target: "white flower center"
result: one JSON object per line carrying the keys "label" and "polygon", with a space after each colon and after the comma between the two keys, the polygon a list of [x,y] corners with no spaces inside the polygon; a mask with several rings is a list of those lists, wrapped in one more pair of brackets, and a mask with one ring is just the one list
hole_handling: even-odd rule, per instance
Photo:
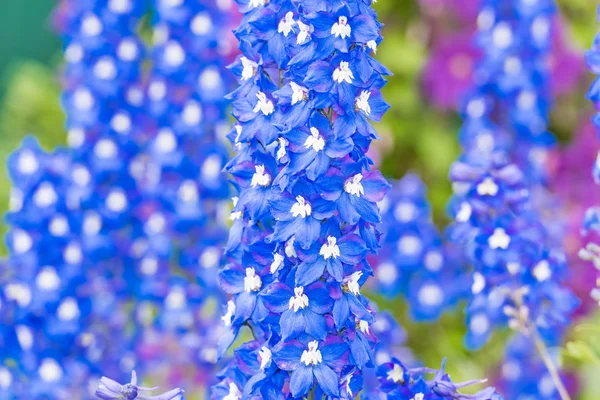
{"label": "white flower center", "polygon": [[75,319],[80,316],[80,311],[77,303],[75,299],[70,296],[62,301],[57,310],[57,315],[60,320],[65,321],[70,321]]}
{"label": "white flower center", "polygon": [[358,325],[360,330],[363,334],[369,334],[370,330],[370,328],[368,322],[363,320],[360,320]]}
{"label": "white flower center", "polygon": [[331,29],[331,34],[341,38],[344,39],[347,37],[350,37],[351,33],[351,28],[349,24],[348,23],[348,18],[345,16],[340,16],[338,20],[338,22],[334,23]]}
{"label": "white flower center", "polygon": [[456,220],[460,222],[467,222],[471,216],[472,210],[471,206],[467,203],[463,202],[460,207],[460,209],[457,214],[456,216]]}
{"label": "white flower center", "polygon": [[[251,8],[255,8],[261,6],[266,6],[264,5],[268,4],[269,0],[250,0],[249,5]],[[229,400],[228,398],[227,400]]]}
{"label": "white flower center", "polygon": [[242,73],[242,80],[247,80],[253,77],[256,73],[258,68],[258,64],[255,62],[245,57],[241,57],[240,60],[242,63],[243,68]]}
{"label": "white flower center", "polygon": [[344,283],[347,285],[348,291],[357,296],[360,294],[360,289],[359,280],[362,276],[364,274],[360,271],[358,271],[344,278]]}
{"label": "white flower center", "polygon": [[[229,393],[221,400],[241,400],[243,395],[235,383],[231,382],[229,384]],[[254,1],[261,1],[259,0],[251,0]]]}
{"label": "white flower center", "polygon": [[549,265],[548,261],[544,260],[542,260],[534,267],[533,272],[534,277],[539,281],[537,282],[542,282],[548,279],[552,276],[552,272]]}
{"label": "white flower center", "polygon": [[333,79],[338,83],[346,82],[347,83],[352,84],[354,77],[352,72],[349,67],[349,63],[345,61],[342,61],[339,66],[339,67],[334,70],[333,75]]}
{"label": "white flower center", "polygon": [[327,241],[327,243],[323,244],[320,250],[319,254],[326,260],[332,257],[335,259],[340,256],[340,252],[339,248],[336,243],[336,238],[332,236],[328,236]]}
{"label": "white flower center", "polygon": [[279,22],[278,27],[278,33],[282,33],[286,38],[289,34],[289,33],[294,31],[293,28],[295,24],[296,26],[296,21],[293,19],[294,15],[292,11],[286,13],[285,17]]}
{"label": "white flower center", "polygon": [[507,249],[511,241],[510,236],[506,234],[505,230],[502,228],[496,228],[493,233],[488,239],[488,244],[491,249],[496,249],[500,248],[503,249]]}
{"label": "white flower center", "polygon": [[57,289],[60,285],[61,281],[54,267],[46,266],[39,273],[36,278],[36,286],[41,290],[49,291],[53,291]]}
{"label": "white flower center", "polygon": [[297,254],[294,247],[295,237],[291,237],[286,243],[285,246],[285,250],[286,256],[290,258],[293,257],[297,257]]}
{"label": "white flower center", "polygon": [[476,271],[473,275],[473,280],[472,287],[471,289],[473,294],[476,295],[480,293],[484,289],[486,285],[486,281],[484,277],[481,273],[477,272]]}
{"label": "white flower center", "polygon": [[274,112],[274,106],[273,102],[268,99],[264,93],[259,91],[256,95],[258,101],[253,111],[257,114],[260,110],[266,117]]}
{"label": "white flower center", "polygon": [[252,177],[251,183],[251,187],[262,186],[262,187],[266,187],[270,185],[271,181],[271,176],[267,173],[265,173],[265,166],[263,165],[256,165],[255,168],[255,172]]}
{"label": "white flower center", "polygon": [[489,178],[485,178],[482,182],[477,185],[477,193],[481,196],[487,195],[494,196],[498,193],[498,186],[494,181],[493,179],[488,177]]}
{"label": "white flower center", "polygon": [[370,115],[371,113],[371,109],[369,103],[369,99],[371,94],[369,91],[365,90],[361,92],[360,96],[356,98],[355,105],[357,109],[363,111],[366,115]]}
{"label": "white flower center", "polygon": [[387,372],[387,379],[392,381],[395,383],[404,383],[404,372],[403,368],[399,365],[398,364],[394,364],[394,366],[392,370]]}
{"label": "white flower center", "polygon": [[312,30],[311,26],[303,23],[299,19],[297,22],[300,31],[297,36],[297,45],[301,45],[305,43],[310,40],[311,36]]}
{"label": "white flower center", "polygon": [[[230,220],[234,221],[242,218],[242,211],[232,211],[230,214]],[[233,198],[232,196],[233,207],[235,208],[239,200],[240,199],[236,196],[234,196]]]}
{"label": "white flower center", "polygon": [[311,215],[312,211],[311,205],[300,195],[296,197],[297,202],[293,204],[290,211],[294,217],[298,217],[299,216],[303,218],[307,218],[306,217]]}
{"label": "white flower center", "polygon": [[367,47],[372,50],[375,55],[377,51],[377,44],[375,40],[371,40],[367,42]]}
{"label": "white flower center", "polygon": [[279,147],[276,154],[276,159],[279,160],[284,157],[287,153],[286,148],[288,144],[288,142],[285,138],[281,137],[278,138],[279,146]]}
{"label": "white flower center", "polygon": [[228,327],[231,326],[233,317],[235,313],[236,308],[235,303],[231,300],[229,300],[227,304],[227,312],[222,316],[221,317],[222,322],[223,321],[224,325]]}
{"label": "white flower center", "polygon": [[344,183],[344,190],[349,194],[359,197],[364,194],[364,190],[363,186],[361,182],[363,176],[360,173],[355,175]]}
{"label": "white flower center", "polygon": [[272,357],[272,353],[268,347],[264,346],[259,350],[259,354],[260,368],[262,370],[264,370],[269,362],[270,362]]}
{"label": "white flower center", "polygon": [[424,400],[424,394],[422,393],[418,393],[410,400]]}
{"label": "white flower center", "polygon": [[304,287],[296,287],[294,290],[294,296],[290,298],[289,303],[289,309],[293,309],[295,313],[296,312],[307,307],[309,303],[309,300],[306,294],[304,294]]}
{"label": "white flower center", "polygon": [[292,98],[291,105],[294,105],[302,101],[308,100],[307,99],[307,93],[308,95],[307,89],[293,82],[289,82],[293,93],[292,94]]}
{"label": "white flower center", "polygon": [[311,135],[307,137],[307,138],[304,144],[305,148],[312,148],[314,151],[318,152],[324,149],[325,145],[325,142],[323,138],[317,129],[313,127],[310,128]]}
{"label": "white flower center", "polygon": [[417,296],[419,301],[422,305],[433,307],[439,306],[443,301],[444,295],[440,287],[434,284],[427,284],[422,287],[419,291]]}
{"label": "white flower center", "polygon": [[51,358],[45,358],[38,369],[38,373],[41,379],[45,382],[51,383],[52,382],[59,382],[63,375],[63,371],[57,361]]}
{"label": "white flower center", "polygon": [[318,349],[318,341],[312,341],[308,343],[308,350],[304,350],[301,356],[301,362],[308,366],[313,365],[317,365],[322,363],[322,357],[321,353]]}
{"label": "white flower center", "polygon": [[256,275],[255,268],[246,268],[246,275],[244,278],[244,288],[246,292],[259,291],[262,286],[262,282],[260,276]]}
{"label": "white flower center", "polygon": [[271,264],[270,266],[270,270],[271,274],[275,273],[283,264],[284,258],[283,256],[277,253],[275,253],[274,256],[274,260]]}

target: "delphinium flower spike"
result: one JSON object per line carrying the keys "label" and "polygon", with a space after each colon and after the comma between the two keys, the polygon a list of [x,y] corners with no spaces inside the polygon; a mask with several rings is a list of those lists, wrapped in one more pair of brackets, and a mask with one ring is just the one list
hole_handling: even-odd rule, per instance
{"label": "delphinium flower spike", "polygon": [[241,85],[231,96],[237,123],[230,136],[237,154],[227,167],[240,191],[231,215],[233,222],[227,253],[230,262],[220,273],[222,288],[233,296],[227,305],[223,319],[232,330],[223,340],[222,352],[228,348],[243,325],[252,328],[253,339],[234,351],[235,359],[221,374],[222,382],[213,389],[213,398],[299,398],[314,391],[330,398],[347,397],[360,391],[360,371],[367,365],[373,366],[373,348],[375,340],[370,327],[374,319],[367,300],[359,290],[372,271],[364,257],[378,247],[376,224],[380,220],[377,207],[389,186],[380,173],[369,169],[370,162],[365,153],[376,134],[368,120],[377,121],[388,107],[379,94],[387,70],[370,56],[381,39],[379,24],[369,1],[355,0],[336,3],[321,1],[306,3],[286,0],[258,1],[237,1],[244,16],[236,32],[243,55],[231,66]]}
{"label": "delphinium flower spike", "polygon": [[6,217],[9,226],[7,267],[1,283],[5,300],[0,311],[10,323],[1,327],[3,341],[10,344],[11,352],[1,351],[2,374],[10,377],[12,393],[17,397],[24,396],[65,398],[70,395],[86,397],[88,381],[97,379],[101,370],[112,367],[108,372],[117,374],[132,359],[128,352],[131,342],[124,328],[126,319],[115,294],[120,286],[119,266],[107,268],[116,251],[115,243],[109,239],[109,226],[103,223],[101,215],[108,209],[95,206],[94,202],[104,200],[101,188],[123,173],[116,143],[124,138],[112,128],[120,125],[105,122],[115,120],[115,104],[122,104],[127,90],[139,79],[141,50],[135,31],[145,8],[143,1],[119,2],[112,1],[102,5],[76,1],[66,1],[63,6],[64,17],[61,32],[64,39],[66,64],[65,68],[63,106],[66,112],[71,150],[59,149],[49,154],[42,151],[34,139],[26,139],[21,148],[9,158],[8,169],[14,185],[11,195],[11,210]]}
{"label": "delphinium flower spike", "polygon": [[376,288],[378,292],[391,299],[401,294],[408,300],[409,311],[414,319],[430,321],[438,318],[443,311],[453,306],[469,292],[471,279],[465,272],[462,262],[456,256],[460,254],[449,244],[444,244],[438,231],[431,218],[431,208],[426,198],[426,187],[415,174],[408,174],[399,181],[392,184],[392,188],[380,205],[383,218],[381,248],[376,256],[368,257],[373,265]]}
{"label": "delphinium flower spike", "polygon": [[[486,342],[495,326],[507,325],[527,336],[532,343],[544,345],[567,325],[571,314],[578,302],[572,293],[562,285],[566,264],[560,236],[550,231],[539,206],[543,201],[548,174],[544,156],[555,139],[547,130],[549,99],[548,71],[545,62],[550,46],[552,22],[555,6],[552,0],[525,4],[519,1],[511,1],[511,6],[495,1],[482,2],[477,39],[485,55],[475,73],[477,83],[465,101],[463,112],[465,122],[459,136],[464,155],[451,167],[450,176],[456,193],[449,208],[455,221],[449,229],[450,238],[463,244],[473,270],[472,299],[467,309],[468,345],[476,349]],[[540,355],[547,366],[563,399],[569,397],[554,366],[542,351]]]}

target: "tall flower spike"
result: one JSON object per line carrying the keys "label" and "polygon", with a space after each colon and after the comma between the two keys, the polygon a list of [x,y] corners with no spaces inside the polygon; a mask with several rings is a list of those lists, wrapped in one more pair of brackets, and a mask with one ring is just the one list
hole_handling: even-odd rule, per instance
{"label": "tall flower spike", "polygon": [[465,121],[460,138],[464,154],[452,167],[450,173],[455,193],[450,206],[455,221],[448,230],[451,240],[461,243],[474,270],[471,302],[467,308],[468,346],[477,348],[485,344],[495,326],[507,325],[528,336],[531,343],[540,348],[540,358],[545,362],[562,397],[569,398],[554,365],[546,355],[544,342],[563,330],[578,302],[572,293],[562,285],[566,264],[561,237],[548,229],[548,221],[542,220],[543,210],[538,204],[544,204],[549,195],[545,192],[549,176],[544,160],[548,148],[555,140],[547,130],[548,111],[550,104],[549,74],[544,61],[549,52],[553,18],[556,6],[552,0],[526,4],[515,0],[512,8],[494,1],[483,1],[478,19],[479,29],[477,40],[483,52],[483,58],[475,73],[478,78],[477,84],[466,99],[463,111]]}
{"label": "tall flower spike", "polygon": [[233,211],[235,216],[227,249],[228,264],[220,273],[221,287],[233,297],[225,311],[231,330],[223,338],[220,348],[221,355],[233,343],[243,326],[251,327],[254,338],[235,350],[235,358],[220,376],[222,382],[213,388],[213,399],[239,399],[241,395],[277,399],[303,397],[311,391],[333,397],[347,396],[349,387],[355,395],[361,390],[361,372],[366,366],[374,367],[373,351],[376,341],[371,328],[374,317],[367,300],[359,290],[372,271],[364,257],[378,248],[376,224],[380,219],[377,207],[389,186],[378,171],[372,171],[366,152],[376,135],[370,121],[378,121],[388,108],[380,93],[387,70],[372,57],[372,44],[381,42],[380,26],[368,0],[305,3],[285,0],[262,2],[243,0],[237,2],[244,16],[236,32],[243,54],[230,66],[241,86],[231,95],[236,123],[229,136],[237,153],[227,168],[240,192]]}

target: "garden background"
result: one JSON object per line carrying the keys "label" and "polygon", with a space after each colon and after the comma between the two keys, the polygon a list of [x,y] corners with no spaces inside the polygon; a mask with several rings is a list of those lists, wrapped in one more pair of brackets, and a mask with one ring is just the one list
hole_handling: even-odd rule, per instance
{"label": "garden background", "polygon": [[[392,108],[377,128],[383,139],[376,144],[382,171],[389,178],[401,178],[408,170],[417,173],[427,185],[435,222],[441,229],[447,222],[445,207],[452,191],[447,177],[450,164],[459,154],[457,134],[462,121],[456,111],[461,95],[469,85],[471,72],[478,55],[471,43],[477,9],[475,0],[379,0],[375,7],[385,25],[383,32],[386,39],[378,50],[378,59],[394,73],[383,93]],[[595,17],[597,3],[589,0],[560,0],[562,28],[555,40],[555,53],[552,60],[555,98],[550,129],[560,140],[559,150],[549,160],[555,173],[555,189],[563,202],[561,209],[569,230],[565,245],[571,254],[572,286],[584,300],[595,281],[595,271],[592,266],[575,258],[580,245],[579,226],[583,210],[600,198],[589,173],[598,145],[589,118],[594,110],[584,97],[592,77],[585,70],[583,52],[590,44],[598,27]],[[60,71],[62,59],[59,40],[52,28],[51,14],[54,3],[48,0],[4,0],[0,20],[0,164],[5,165],[6,159],[26,134],[34,134],[46,150],[65,144],[64,115],[60,105]],[[465,331],[462,308],[444,315],[439,322],[431,324],[415,323],[410,320],[401,298],[389,302],[374,295],[382,309],[391,309],[407,332],[407,343],[416,357],[428,365],[438,365],[443,356],[450,358],[449,371],[455,381],[487,376],[492,378],[497,374],[507,334],[496,334],[491,342],[478,352],[468,352],[462,344]],[[600,343],[595,341],[593,327],[600,323],[593,301],[585,300],[580,315],[570,332],[568,348],[562,357],[568,371],[579,374],[584,385],[582,399],[597,399],[600,388],[598,355]],[[10,184],[4,167],[0,173],[0,211],[7,211]],[[2,245],[1,256],[7,253]]]}

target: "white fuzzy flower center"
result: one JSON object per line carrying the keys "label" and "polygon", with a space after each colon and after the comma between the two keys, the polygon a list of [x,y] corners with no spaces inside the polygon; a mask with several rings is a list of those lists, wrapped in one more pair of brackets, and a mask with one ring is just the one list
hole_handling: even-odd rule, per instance
{"label": "white fuzzy flower center", "polygon": [[229,300],[227,304],[227,312],[222,316],[221,317],[222,322],[223,321],[224,325],[228,327],[231,326],[233,317],[235,313],[236,308],[235,303],[231,300]]}
{"label": "white fuzzy flower center", "polygon": [[359,197],[364,194],[364,189],[361,181],[363,177],[361,173],[355,175],[344,183],[344,190],[349,194]]}
{"label": "white fuzzy flower center", "polygon": [[267,173],[265,173],[265,166],[263,165],[256,165],[255,168],[255,172],[252,177],[251,183],[251,187],[262,186],[262,187],[266,187],[270,185],[271,181],[271,176]]}
{"label": "white fuzzy flower center", "polygon": [[344,282],[347,287],[349,292],[357,296],[358,295],[360,294],[360,289],[359,280],[362,276],[364,274],[360,271],[358,271],[344,278]]}
{"label": "white fuzzy flower center", "polygon": [[369,91],[365,90],[361,92],[360,96],[356,98],[355,104],[357,109],[363,111],[366,115],[370,115],[371,113],[371,109],[369,103],[369,99],[371,94]]}
{"label": "white fuzzy flower center", "polygon": [[258,101],[253,111],[257,114],[260,110],[266,117],[274,112],[274,106],[273,102],[268,99],[264,93],[259,91],[256,95]]}
{"label": "white fuzzy flower center", "polygon": [[297,254],[294,247],[295,237],[292,237],[286,242],[285,247],[285,252],[287,257],[297,257]]}
{"label": "white fuzzy flower center", "polygon": [[318,152],[324,149],[325,145],[325,141],[316,128],[312,127],[310,129],[311,135],[307,137],[307,138],[304,144],[305,148],[311,148],[315,151]]}
{"label": "white fuzzy flower center", "polygon": [[296,21],[293,18],[294,14],[290,11],[291,12],[286,13],[285,17],[279,22],[278,27],[278,33],[282,33],[286,38],[289,34],[289,33],[294,31],[293,27],[296,25]]}
{"label": "white fuzzy flower center", "polygon": [[[264,6],[269,3],[269,0],[250,0],[249,5],[251,8],[255,8],[260,6]],[[227,400],[229,400],[228,398]]]}
{"label": "white fuzzy flower center", "polygon": [[322,357],[321,353],[318,349],[318,341],[312,341],[308,343],[308,350],[304,350],[301,356],[301,362],[307,366],[314,365],[318,365],[322,363]]}
{"label": "white fuzzy flower center", "polygon": [[[234,221],[242,218],[242,211],[232,211],[230,214],[230,220]],[[239,200],[240,199],[236,196],[234,196],[233,198],[232,196],[233,207],[235,208]]]}
{"label": "white fuzzy flower center", "polygon": [[477,193],[482,196],[487,195],[491,196],[495,196],[498,192],[498,186],[494,181],[493,179],[488,177],[489,178],[485,178],[482,182],[477,185]]}
{"label": "white fuzzy flower center", "polygon": [[307,307],[309,303],[309,300],[306,294],[304,294],[304,287],[296,287],[294,290],[294,296],[290,298],[289,303],[289,309],[293,309],[295,313],[296,312]]}
{"label": "white fuzzy flower center", "polygon": [[360,320],[358,325],[360,330],[363,334],[369,334],[370,330],[370,328],[368,322],[363,320]]}
{"label": "white fuzzy flower center", "polygon": [[281,137],[278,138],[279,146],[279,147],[276,154],[276,159],[279,160],[284,157],[287,153],[286,146],[287,148],[288,142],[285,138]]}
{"label": "white fuzzy flower center", "polygon": [[259,350],[260,362],[260,369],[263,370],[265,369],[267,365],[271,360],[272,356],[272,351],[271,353],[270,349],[265,346],[264,346]]}
{"label": "white fuzzy flower center", "polygon": [[240,60],[242,63],[243,68],[242,73],[242,80],[247,80],[253,77],[256,73],[258,68],[258,64],[255,62],[245,57],[241,57]]}
{"label": "white fuzzy flower center", "polygon": [[301,45],[307,42],[310,38],[311,30],[311,26],[303,23],[299,20],[297,22],[300,31],[297,36],[297,44]]}
{"label": "white fuzzy flower center", "polygon": [[270,273],[272,274],[276,272],[283,264],[284,258],[283,256],[277,253],[275,253],[274,256],[274,261],[271,263],[270,268]]}
{"label": "white fuzzy flower center", "polygon": [[243,395],[242,394],[242,393],[235,383],[231,382],[229,384],[229,393],[221,400],[241,400]]}
{"label": "white fuzzy flower center", "polygon": [[392,370],[387,372],[387,379],[392,381],[395,383],[404,383],[404,372],[403,368],[399,365],[395,363]]}
{"label": "white fuzzy flower center", "polygon": [[501,248],[502,249],[507,249],[511,241],[510,237],[503,228],[496,228],[493,233],[488,239],[488,243],[490,248],[495,249]]}
{"label": "white fuzzy flower center", "polygon": [[327,243],[323,244],[320,250],[319,254],[326,260],[332,257],[335,259],[340,256],[340,252],[339,248],[336,243],[336,238],[332,236],[328,236],[327,241]]}
{"label": "white fuzzy flower center", "polygon": [[338,22],[334,23],[331,29],[331,34],[341,38],[344,39],[347,37],[350,37],[351,33],[351,28],[349,24],[348,23],[348,18],[345,16],[340,16],[338,20]]}
{"label": "white fuzzy flower center", "polygon": [[296,199],[296,203],[293,204],[290,211],[294,217],[298,217],[299,216],[303,218],[310,216],[312,212],[312,208],[310,204],[301,196],[297,196]]}
{"label": "white fuzzy flower center", "polygon": [[542,282],[548,279],[552,276],[552,272],[549,265],[548,261],[544,260],[543,260],[536,264],[533,270],[533,274],[536,279],[540,282]]}
{"label": "white fuzzy flower center", "polygon": [[339,67],[334,70],[333,75],[333,79],[338,83],[346,82],[347,83],[352,84],[354,77],[352,72],[349,67],[349,63],[345,61],[342,61],[339,66]]}
{"label": "white fuzzy flower center", "polygon": [[292,98],[291,105],[294,105],[298,103],[307,99],[307,89],[293,82],[289,82],[292,90]]}
{"label": "white fuzzy flower center", "polygon": [[262,286],[262,282],[260,276],[256,275],[255,268],[246,268],[246,275],[244,278],[244,288],[246,292],[259,291]]}

